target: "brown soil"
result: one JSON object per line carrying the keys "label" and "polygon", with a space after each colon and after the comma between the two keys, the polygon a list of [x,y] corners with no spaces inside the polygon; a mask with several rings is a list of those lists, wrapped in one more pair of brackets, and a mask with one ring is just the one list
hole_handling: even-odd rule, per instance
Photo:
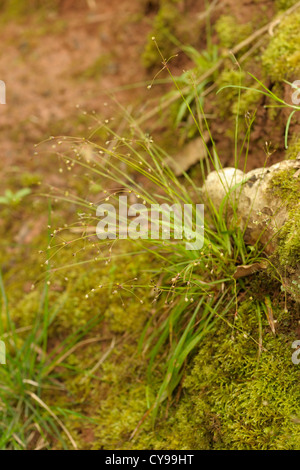
{"label": "brown soil", "polygon": [[[145,39],[145,34],[150,27],[146,17],[134,22],[135,15],[142,16],[142,9],[136,2],[112,0],[103,4],[94,11],[90,11],[85,1],[82,7],[75,10],[65,2],[60,14],[49,13],[41,23],[38,13],[22,24],[10,22],[2,28],[2,51],[0,59],[1,79],[5,81],[7,89],[7,105],[1,107],[0,126],[2,169],[13,164],[27,164],[32,154],[32,144],[48,136],[57,123],[63,123],[60,129],[61,133],[70,131],[70,125],[79,113],[74,107],[79,103],[84,109],[101,111],[106,98],[105,93],[109,90],[145,79],[145,73],[140,63],[140,55]],[[85,71],[95,63],[102,56],[107,56],[109,60],[99,78],[82,80]],[[132,92],[123,92],[117,95],[119,100],[132,99]]]}

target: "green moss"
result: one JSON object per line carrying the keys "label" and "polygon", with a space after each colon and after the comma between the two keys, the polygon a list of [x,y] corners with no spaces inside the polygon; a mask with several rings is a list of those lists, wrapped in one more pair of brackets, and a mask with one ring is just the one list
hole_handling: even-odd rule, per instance
{"label": "green moss", "polygon": [[258,87],[254,86],[252,90],[241,90],[239,100],[239,89],[234,87],[245,86],[246,78],[246,72],[232,69],[225,69],[219,76],[216,81],[219,89],[226,87],[218,95],[218,105],[221,116],[227,116],[229,113],[235,116],[238,115],[244,117],[247,112],[253,111],[258,105],[261,99],[261,95],[254,90]]}
{"label": "green moss", "polygon": [[[133,333],[142,329],[151,309],[148,298],[150,288],[145,287],[150,284],[149,275],[142,273],[150,261],[147,257],[137,257],[133,259],[129,256],[116,264],[112,262],[111,268],[100,262],[86,271],[76,267],[68,270],[67,277],[67,282],[60,278],[52,277],[50,287],[50,302],[56,307],[52,309],[57,313],[52,318],[52,324],[50,330],[51,334],[61,334],[74,332],[83,327],[96,316],[103,318],[111,331],[119,333]],[[39,309],[40,289],[37,288],[20,299],[13,309],[13,318],[22,327],[33,323]],[[146,288],[136,288],[126,282],[131,280],[132,284],[136,284],[133,278],[138,278],[138,282]],[[121,289],[123,284],[126,289]]]}
{"label": "green moss", "polygon": [[[94,448],[119,449],[300,449],[300,426],[296,423],[300,413],[299,369],[291,362],[291,345],[295,338],[296,321],[291,314],[283,313],[280,305],[274,308],[277,336],[272,334],[266,317],[262,317],[263,347],[260,356],[258,351],[259,332],[256,306],[253,301],[244,303],[239,309],[234,329],[226,323],[219,323],[218,327],[205,338],[186,374],[179,403],[169,408],[168,418],[162,413],[155,429],[151,428],[151,421],[146,419],[147,405],[154,398],[159,382],[159,373],[148,387],[145,377],[146,364],[141,356],[137,355],[133,345],[119,348],[110,359],[103,364],[100,387],[101,391],[100,405],[97,403]],[[145,420],[132,440],[132,434],[143,416]],[[94,389],[93,399],[100,393]]]}
{"label": "green moss", "polygon": [[[184,383],[185,396],[177,411],[168,448],[182,440],[184,448],[243,449],[276,449],[300,448],[300,427],[292,421],[294,417],[300,414],[299,400],[300,396],[299,384],[299,370],[291,363],[291,344],[295,337],[295,324],[291,317],[275,311],[277,322],[277,338],[271,334],[266,318],[262,318],[264,350],[258,358],[258,323],[255,305],[246,302],[239,309],[239,314],[235,326],[243,331],[232,330],[227,324],[219,325],[218,329],[205,340]],[[286,322],[290,323],[290,334],[280,333],[280,329],[286,329]]]}
{"label": "green moss", "polygon": [[282,21],[279,26],[275,30],[274,36],[271,39],[262,57],[262,64],[267,75],[273,80],[277,80],[279,81],[284,79],[288,80],[299,74],[300,68],[299,37],[300,12],[295,12]]}
{"label": "green moss", "polygon": [[[141,354],[137,354],[137,342],[140,336],[136,333],[130,340],[120,341],[120,337],[108,358],[102,363],[98,373],[98,380],[80,372],[68,377],[67,386],[76,402],[81,401],[79,411],[92,419],[92,423],[78,419],[68,420],[67,427],[80,436],[80,448],[106,449],[137,448],[147,440],[146,448],[150,448],[154,445],[155,439],[150,420],[146,420],[142,430],[143,442],[131,442],[130,437],[140,420],[147,411],[147,403],[154,400],[159,384],[157,377],[151,384],[147,384],[146,375],[147,363]],[[95,357],[101,357],[109,347],[110,341],[101,346],[89,347],[75,356],[68,358],[68,365],[80,371],[83,363],[86,372],[95,365]],[[93,440],[86,446],[79,434],[84,432],[94,435]],[[86,379],[82,380],[84,375]]]}
{"label": "green moss", "polygon": [[[294,284],[294,280],[298,286],[298,278],[300,273],[299,270],[300,248],[300,210],[299,205],[295,209],[291,210],[289,214],[289,220],[285,224],[283,228],[280,233],[280,237],[281,241],[279,245],[278,252],[280,263],[283,267],[285,272],[285,275],[289,275],[289,284]],[[299,299],[300,297],[300,290],[298,289],[295,293]]]}
{"label": "green moss", "polygon": [[279,10],[286,10],[291,7],[295,4],[296,4],[298,0],[275,0],[276,8]]}
{"label": "green moss", "polygon": [[[279,334],[276,339],[269,331],[266,320],[263,321],[264,327],[263,345],[266,349],[258,361],[258,347],[250,338],[250,334],[258,341],[258,329],[256,311],[249,305],[245,305],[239,312],[239,320],[236,326],[242,325],[249,336],[237,332],[232,339],[228,329],[221,328],[214,338],[208,339],[196,358],[194,368],[184,384],[189,394],[190,412],[186,417],[181,411],[181,433],[185,427],[196,434],[199,428],[199,439],[198,444],[194,436],[192,444],[199,447],[206,436],[206,446],[219,449],[300,449],[300,427],[293,422],[293,416],[299,416],[300,409],[299,404],[300,393],[299,386],[299,372],[291,361],[291,344],[295,337],[295,333],[291,331],[290,337]],[[192,408],[196,426],[191,426],[192,412]]]}
{"label": "green moss", "polygon": [[300,179],[294,176],[296,169],[291,169],[281,172],[274,177],[271,184],[272,186],[271,190],[287,207],[289,211],[288,219],[279,233],[279,242],[275,256],[278,257],[280,272],[284,280],[284,284],[283,288],[292,293],[296,299],[300,300],[300,275],[299,270],[300,248],[300,208],[299,204],[300,184]]}
{"label": "green moss", "polygon": [[219,38],[221,46],[227,48],[231,48],[236,45],[240,42],[245,39],[250,35],[252,31],[252,27],[251,23],[241,24],[231,15],[223,15],[216,21],[215,28]]}
{"label": "green moss", "polygon": [[288,207],[292,207],[299,202],[300,186],[300,181],[298,177],[294,177],[296,170],[292,168],[282,171],[278,172],[272,179],[271,184],[271,190],[274,194],[288,205]]}
{"label": "green moss", "polygon": [[4,11],[4,17],[11,18],[16,18],[20,17],[25,16],[33,12],[37,9],[50,10],[55,10],[59,4],[59,0],[51,1],[53,0],[30,0],[26,2],[22,0],[2,0],[0,3],[0,9]]}
{"label": "green moss", "polygon": [[286,158],[289,159],[296,159],[300,154],[300,139],[299,135],[295,134],[296,135],[293,135],[290,143],[286,152]]}
{"label": "green moss", "polygon": [[42,179],[42,176],[38,174],[36,174],[29,172],[25,172],[21,174],[20,180],[22,187],[30,187],[34,186],[39,185]]}
{"label": "green moss", "polygon": [[174,43],[171,37],[176,35],[176,29],[182,20],[182,18],[176,6],[177,0],[169,0],[165,1],[162,1],[160,8],[154,20],[152,31],[149,33],[148,38],[142,57],[142,63],[146,68],[150,68],[162,62],[155,44],[152,38],[155,37],[157,43],[164,58],[169,58],[174,52]]}
{"label": "green moss", "polygon": [[[155,389],[152,385],[146,388],[147,384],[145,377],[145,364],[141,359],[141,357],[137,357],[135,347],[127,347],[120,349],[112,362],[104,364],[102,379],[103,383],[109,384],[109,392],[103,401],[102,399],[96,418],[98,422],[95,433],[95,437],[94,448],[103,448],[107,449],[114,448],[132,448],[130,437],[140,420],[147,411],[147,399],[153,400],[155,395]],[[151,425],[147,421],[142,433],[151,431]],[[148,442],[149,447],[145,448],[151,448],[151,443]]]}

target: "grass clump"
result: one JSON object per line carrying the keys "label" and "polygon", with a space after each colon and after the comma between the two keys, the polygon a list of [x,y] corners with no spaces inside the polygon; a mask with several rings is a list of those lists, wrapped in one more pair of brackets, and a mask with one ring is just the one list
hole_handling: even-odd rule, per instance
{"label": "grass clump", "polygon": [[[118,256],[114,257],[117,239],[98,240],[94,235],[87,235],[84,230],[97,224],[97,206],[105,201],[117,207],[120,194],[147,207],[151,204],[190,204],[202,202],[201,192],[187,173],[179,180],[165,163],[167,153],[155,144],[151,136],[143,132],[125,108],[121,109],[129,124],[129,131],[121,136],[106,122],[94,115],[95,124],[89,139],[65,138],[58,152],[61,168],[65,165],[76,175],[83,169],[85,179],[96,184],[102,181],[105,188],[97,198],[95,193],[83,199],[66,191],[52,196],[57,200],[61,199],[79,207],[78,215],[81,234],[72,248],[74,254],[93,246],[95,267],[99,275],[94,285],[89,276],[83,276],[82,284],[93,311],[99,298],[103,305],[96,311],[103,316],[110,333],[114,335],[131,335],[137,348],[136,357],[132,349],[128,361],[137,361],[138,379],[129,372],[124,362],[120,372],[117,353],[123,346],[112,344],[100,359],[101,371],[106,368],[108,375],[100,378],[89,362],[89,374],[71,379],[70,387],[79,399],[80,393],[102,403],[98,426],[94,429],[102,446],[112,448],[137,448],[147,444],[147,448],[170,448],[174,445],[184,448],[248,448],[258,438],[260,448],[272,448],[275,434],[278,445],[282,445],[277,428],[270,431],[265,416],[262,402],[255,422],[251,424],[251,416],[244,411],[246,405],[238,400],[242,393],[244,401],[250,400],[252,407],[261,394],[261,381],[257,382],[251,394],[249,385],[254,381],[258,355],[262,356],[262,331],[264,307],[260,303],[254,313],[250,305],[251,318],[255,315],[256,332],[246,322],[239,326],[238,319],[244,312],[239,300],[249,291],[249,284],[242,279],[233,277],[237,266],[254,264],[263,260],[264,256],[258,244],[248,248],[236,221],[234,206],[232,224],[227,226],[224,210],[230,190],[218,211],[208,200],[204,225],[205,235],[202,246],[191,251],[186,248],[187,236],[175,241],[172,237],[162,240],[138,236],[133,242],[131,255],[149,253],[156,261],[150,270],[154,283],[150,288],[146,281],[136,285],[135,304],[130,302],[128,313],[123,306],[122,295],[132,290],[132,280],[124,281],[124,275],[115,276],[115,267],[118,263]],[[215,356],[220,363],[211,335],[223,322],[229,330],[222,329],[226,351],[218,337],[217,343],[230,363],[224,374],[214,371],[209,358],[200,366],[209,377],[198,375],[196,380],[189,379],[190,373],[189,364],[200,348],[208,348],[210,356]],[[216,170],[222,167],[217,148],[210,131],[201,100],[197,103],[202,127],[183,93],[182,98],[200,135],[205,127],[210,136],[210,143],[206,144],[207,158],[198,165],[203,178],[212,165]],[[185,442],[180,443],[185,416],[193,413],[182,394],[178,414],[173,411],[166,428],[164,423],[169,409],[174,410],[184,382],[189,402],[195,388],[199,408],[193,426],[185,430]],[[252,120],[246,121],[245,140],[240,144],[237,138],[240,128],[239,119],[235,119],[235,166],[244,153],[247,159]],[[244,348],[249,341],[249,352],[242,363],[237,358],[231,338],[236,335]],[[154,308],[147,302],[143,311],[139,289],[146,288],[152,290]],[[61,240],[61,230],[52,231],[53,237],[50,245],[59,253],[64,244]],[[217,384],[211,403],[204,392],[211,386],[210,375]],[[113,280],[107,283],[103,300],[104,275],[100,271],[104,265]],[[67,366],[77,371],[81,363],[71,355]],[[239,104],[241,100],[241,90],[250,90],[237,84],[226,88],[235,89]],[[79,300],[75,306],[81,323],[86,317]],[[142,269],[139,265],[136,272],[126,268],[126,274],[140,278]],[[281,425],[288,427],[288,399]],[[264,91],[256,90],[257,94],[273,95],[262,83],[256,80]],[[270,367],[269,357],[261,373],[260,380]],[[73,303],[66,309],[67,317],[72,319]],[[233,414],[237,406],[239,410],[239,418],[235,426]],[[122,298],[117,308],[112,297],[119,294]],[[171,437],[166,436],[166,429],[170,429],[170,422],[174,432]],[[125,423],[115,422],[118,414],[124,417]],[[72,429],[78,432],[78,423],[72,419]],[[159,439],[151,430],[155,423],[159,434]],[[235,396],[235,404],[226,405],[231,396]],[[94,418],[94,408],[91,402],[88,412]],[[122,387],[114,381],[124,376]],[[222,395],[224,382],[230,393]],[[181,92],[179,82],[174,78],[176,89]],[[67,325],[64,318],[64,326],[72,329],[72,320]],[[277,392],[282,400],[280,381]],[[229,438],[229,429],[237,434]],[[240,432],[242,437],[239,445],[237,436]],[[216,374],[221,375],[221,382],[217,380]],[[244,416],[248,425],[243,428]],[[199,436],[192,431],[199,428]],[[74,265],[81,266],[78,258]],[[270,384],[275,380],[271,373]]]}
{"label": "grass clump", "polygon": [[[83,170],[85,183],[74,197],[65,187],[53,197],[78,207],[79,226],[69,227],[76,235],[68,237],[64,229],[51,227],[46,252],[46,281],[42,293],[37,289],[25,296],[10,313],[3,283],[0,288],[6,315],[0,335],[8,341],[9,367],[0,369],[0,407],[6,411],[0,421],[0,445],[4,448],[64,448],[68,446],[101,449],[299,449],[299,373],[291,363],[290,346],[295,334],[295,311],[283,312],[283,304],[267,296],[280,286],[269,281],[253,300],[254,280],[233,277],[238,266],[249,267],[265,258],[257,246],[247,247],[235,218],[231,226],[227,225],[224,210],[230,190],[219,210],[207,201],[204,245],[192,251],[186,249],[186,240],[135,240],[128,251],[115,240],[98,241],[92,231],[97,223],[96,206],[105,200],[117,205],[119,195],[126,195],[136,202],[190,204],[202,202],[200,191],[188,173],[178,179],[166,164],[167,153],[156,145],[151,136],[142,132],[132,117],[122,108],[123,116],[128,119],[130,131],[121,136],[94,115],[96,126],[89,139],[70,139],[70,149],[61,141],[60,168],[76,176]],[[204,113],[203,87],[211,85],[211,78],[195,86],[204,71],[218,64],[218,48],[213,46],[202,54],[190,47],[186,48],[195,63],[195,69],[173,81],[184,102],[175,110],[177,126],[185,119],[202,137],[204,128],[210,135],[206,158],[197,168],[203,180],[210,168],[221,169],[222,165]],[[240,85],[247,77],[240,71],[224,71],[218,84],[227,94],[228,108],[236,116],[234,159],[236,168],[242,155],[247,155],[252,122],[246,121],[245,137],[242,143],[237,139],[241,129],[239,117],[255,105],[259,92]],[[169,71],[164,56],[168,57],[174,19],[178,13],[170,10],[176,2],[161,2],[157,30],[166,36],[156,40],[168,48],[162,52],[164,67]],[[289,234],[282,259],[292,267],[299,258],[299,216],[298,212],[291,225],[285,227]],[[281,175],[273,187],[294,205],[300,192],[291,174]],[[246,24],[236,33],[235,23],[223,17],[221,44],[230,47],[248,33]],[[90,69],[91,77],[100,73],[101,62]],[[66,267],[65,250],[76,259]],[[190,92],[181,92],[181,87],[191,83]],[[275,334],[270,307],[277,321]],[[85,437],[90,433],[94,436],[92,442]]]}
{"label": "grass clump", "polygon": [[[61,305],[49,303],[48,286],[46,282],[40,296],[40,302],[34,313],[31,323],[21,328],[13,319],[1,274],[0,275],[1,304],[0,331],[1,339],[6,343],[6,365],[0,367],[0,406],[1,410],[0,429],[0,448],[4,450],[48,449],[58,442],[63,449],[73,448],[77,449],[77,444],[70,432],[63,423],[63,416],[70,411],[59,406],[62,396],[69,394],[63,385],[64,369],[64,360],[80,345],[80,341],[101,321],[101,317],[96,316],[73,334],[66,334],[54,345],[50,346],[49,327],[54,318],[60,311]],[[60,372],[54,370],[60,365]]]}
{"label": "grass clump", "polygon": [[[174,392],[180,384],[189,358],[217,322],[229,314],[236,306],[238,292],[243,288],[243,282],[236,283],[232,277],[237,265],[255,262],[261,255],[257,247],[250,250],[245,245],[241,231],[227,227],[222,210],[218,211],[212,206],[207,208],[207,215],[204,224],[206,235],[201,246],[192,250],[186,250],[187,235],[176,241],[171,237],[162,241],[138,236],[134,243],[134,251],[151,253],[159,266],[153,269],[154,285],[154,303],[164,304],[164,308],[157,309],[149,318],[140,339],[139,350],[150,361],[147,370],[147,383],[151,384],[159,369],[161,376],[161,380],[155,398],[149,401],[148,412],[154,422],[160,415],[160,405],[172,402]],[[113,186],[109,193],[104,194],[101,199],[117,205],[119,193],[129,195],[146,204],[192,204],[194,200],[200,198],[199,191],[186,173],[184,183],[176,177],[170,168],[164,164],[166,153],[154,143],[151,137],[142,132],[128,113],[122,108],[131,126],[131,134],[126,137],[117,135],[105,122],[97,123],[90,140],[70,139],[70,148],[59,154],[60,158],[74,168],[81,167],[90,172],[92,181],[95,177],[103,177]],[[71,200],[84,206],[86,220],[89,216],[88,226],[94,224],[96,204],[85,200]],[[220,164],[215,144],[211,136],[213,151],[207,146],[208,157],[200,169],[204,173],[209,160],[217,168]],[[97,248],[103,258],[103,249],[110,251],[114,244],[115,240],[97,240]],[[83,144],[90,147],[95,157],[92,164],[87,164],[82,151]],[[105,144],[96,136],[99,128],[102,134],[105,129],[109,137]],[[243,142],[240,150],[236,149],[236,161],[242,152],[247,152],[247,142]],[[191,113],[201,136],[202,131],[188,104],[184,102]],[[114,145],[111,149],[106,146],[112,140]],[[154,190],[148,191],[149,183]],[[204,125],[209,126],[204,117]],[[200,104],[200,111],[204,114]]]}

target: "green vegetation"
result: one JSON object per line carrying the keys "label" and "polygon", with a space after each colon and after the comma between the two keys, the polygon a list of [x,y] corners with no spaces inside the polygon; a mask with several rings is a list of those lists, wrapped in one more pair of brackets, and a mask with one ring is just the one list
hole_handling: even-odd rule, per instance
{"label": "green vegetation", "polygon": [[14,193],[10,190],[6,190],[4,196],[0,196],[0,204],[15,206],[15,205],[19,205],[23,198],[31,193],[31,192],[30,188],[24,188]]}
{"label": "green vegetation", "polygon": [[[218,100],[218,104],[220,108],[220,112],[221,116],[230,115],[234,116],[238,115],[244,117],[246,113],[253,113],[259,104],[261,97],[256,91],[258,87],[257,86],[244,90],[240,94],[239,87],[243,85],[247,82],[249,83],[249,77],[244,71],[232,69],[226,69],[220,73],[217,79],[218,88],[223,91],[219,95]],[[239,100],[239,93],[241,98]]]}
{"label": "green vegetation", "polygon": [[14,18],[14,19],[23,17],[32,13],[37,9],[41,11],[42,10],[47,11],[56,10],[59,4],[59,0],[29,0],[25,2],[18,0],[0,0],[0,10],[4,10],[4,18],[9,19]]}
{"label": "green vegetation", "polygon": [[164,58],[168,59],[174,52],[174,41],[173,37],[176,36],[176,31],[180,22],[181,16],[177,8],[178,0],[161,0],[159,10],[155,17],[152,31],[149,33],[147,42],[142,57],[142,63],[147,69],[157,65],[158,61],[157,50],[153,42],[152,38],[155,37],[161,48]]}
{"label": "green vegetation", "polygon": [[292,138],[289,144],[286,154],[286,158],[289,159],[296,159],[298,155],[299,157],[300,151],[300,140],[299,136],[296,135],[298,134],[293,134]]}
{"label": "green vegetation", "polygon": [[299,273],[297,269],[300,252],[300,209],[299,205],[300,181],[295,175],[295,170],[288,170],[279,173],[272,181],[272,190],[276,196],[286,205],[289,210],[289,215],[288,219],[279,233],[280,239],[279,245],[275,255],[279,260],[281,274],[285,279],[284,289],[289,289],[294,295],[295,299],[300,299],[299,278]]}
{"label": "green vegetation", "polygon": [[297,0],[275,0],[276,6],[278,9],[279,10],[286,10],[291,7],[297,3]]}
{"label": "green vegetation", "polygon": [[76,331],[73,335],[65,336],[48,354],[49,328],[54,318],[59,314],[62,304],[49,305],[49,290],[47,280],[42,293],[39,307],[33,313],[32,323],[23,328],[18,328],[11,315],[9,303],[3,283],[1,274],[0,281],[1,294],[3,305],[1,316],[0,331],[1,337],[6,343],[6,366],[0,368],[0,376],[1,380],[0,395],[1,418],[0,425],[1,434],[0,447],[11,450],[49,447],[52,440],[58,440],[65,449],[70,447],[76,449],[77,445],[68,430],[62,422],[60,416],[69,411],[58,407],[60,399],[55,399],[56,407],[47,405],[49,399],[67,393],[60,383],[60,375],[49,376],[49,372],[58,366],[62,366],[63,362],[73,349],[77,347],[82,338],[99,323],[101,318],[99,314],[90,321],[86,321],[84,327]]}
{"label": "green vegetation", "polygon": [[266,73],[270,78],[272,80],[278,81],[296,79],[299,73],[300,67],[299,34],[300,12],[295,12],[283,20],[276,30],[274,35],[271,39],[267,48],[262,57],[262,64]]}
{"label": "green vegetation", "polygon": [[240,42],[248,37],[251,33],[253,27],[251,23],[242,24],[238,23],[234,17],[230,15],[223,15],[216,21],[215,28],[219,38],[221,46],[229,49],[235,46]]}

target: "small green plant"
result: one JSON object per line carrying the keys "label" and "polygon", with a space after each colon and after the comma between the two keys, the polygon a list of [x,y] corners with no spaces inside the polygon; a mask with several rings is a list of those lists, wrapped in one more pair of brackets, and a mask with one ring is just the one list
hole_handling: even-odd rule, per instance
{"label": "small green plant", "polygon": [[[186,71],[178,76],[163,80],[164,83],[172,83],[176,81],[177,85],[177,89],[173,89],[163,95],[158,106],[149,112],[149,117],[153,116],[156,112],[158,113],[165,109],[169,109],[169,113],[172,127],[176,129],[182,127],[184,136],[183,141],[186,137],[191,138],[197,134],[197,126],[195,126],[191,113],[187,107],[190,106],[192,113],[197,115],[201,127],[202,119],[200,108],[204,108],[204,100],[207,93],[205,89],[216,78],[215,74],[210,75],[200,80],[207,71],[212,69],[217,66],[220,60],[218,46],[208,42],[207,49],[200,52],[192,46],[186,46],[182,44],[175,37],[171,37],[175,45],[191,60],[193,65]],[[155,76],[152,82],[148,87],[150,89],[158,76],[161,72],[166,69],[166,64],[175,57],[173,55],[167,60],[161,55],[163,67]],[[153,47],[162,54],[158,45],[158,38],[152,37]],[[147,114],[140,120],[144,121],[148,118]],[[177,93],[179,87],[181,91],[181,95]]]}
{"label": "small green plant", "polygon": [[[260,93],[270,99],[268,101],[278,103],[274,105],[269,104],[264,107],[271,108],[283,108],[287,109],[291,111],[287,120],[285,131],[285,148],[288,149],[288,137],[291,121],[295,113],[300,111],[300,106],[296,104],[292,104],[288,102],[281,98],[271,90],[266,87],[260,80],[250,73],[249,74],[262,89],[247,87],[239,85],[228,85],[219,89],[218,93],[227,88],[236,88],[258,93]],[[282,80],[291,87],[291,95],[295,89],[299,91],[299,88],[295,87],[292,83],[286,80]]]}
{"label": "small green plant", "polygon": [[[203,93],[207,85],[212,81],[214,77],[207,78],[198,83],[198,79],[203,73],[216,65],[219,59],[219,51],[217,45],[211,45],[209,49],[199,52],[193,46],[182,46],[182,49],[186,54],[194,63],[194,67],[185,72],[180,76],[175,78],[179,87],[187,89],[183,95],[185,99],[176,103],[174,112],[175,116],[174,125],[176,129],[189,115],[191,118],[188,108],[189,104],[194,114],[197,114],[197,105],[199,110],[198,102],[203,109],[204,107],[204,98],[205,94]],[[163,99],[168,100],[173,94],[171,91],[170,94],[165,95]],[[195,133],[197,132],[197,128],[195,128]]]}
{"label": "small green plant", "polygon": [[9,189],[6,190],[3,197],[2,195],[0,198],[0,204],[6,205],[9,206],[18,206],[27,195],[31,194],[31,189],[29,188],[24,188],[14,193]]}
{"label": "small green plant", "polygon": [[[102,321],[102,316],[98,314],[72,333],[61,337],[55,344],[49,345],[49,333],[54,321],[63,309],[67,294],[62,295],[57,301],[51,303],[49,292],[49,273],[51,266],[48,262],[44,285],[41,291],[39,307],[32,317],[32,324],[21,327],[14,321],[0,268],[0,332],[1,344],[5,345],[5,364],[0,365],[0,449],[11,450],[46,449],[51,448],[56,445],[65,449],[72,448],[77,450],[77,444],[71,433],[63,423],[64,417],[71,414],[82,420],[84,416],[59,405],[60,397],[69,393],[64,384],[65,372],[68,367],[67,360],[77,349],[89,342],[84,338]],[[52,403],[55,396],[56,406],[52,406],[48,401]],[[50,231],[47,238],[50,243]]]}
{"label": "small green plant", "polygon": [[[134,240],[134,253],[150,252],[162,266],[158,269],[151,268],[153,275],[154,305],[158,305],[156,312],[147,323],[139,343],[139,352],[149,359],[148,378],[150,384],[156,367],[164,362],[164,375],[157,395],[153,401],[148,401],[146,415],[151,414],[154,421],[160,413],[162,404],[173,399],[173,395],[183,376],[187,362],[199,344],[219,320],[235,324],[227,319],[238,313],[238,295],[246,288],[243,279],[235,279],[234,274],[238,265],[250,265],[264,259],[264,247],[259,244],[249,247],[244,242],[243,233],[238,227],[236,216],[236,205],[233,205],[233,220],[230,225],[226,223],[225,208],[230,194],[229,190],[219,211],[209,201],[206,205],[205,240],[201,250],[187,251],[185,241],[142,239]],[[81,242],[86,240],[85,249],[90,245],[97,248],[98,256],[90,261],[101,260],[110,263],[117,240],[90,240],[90,235],[85,233],[84,227],[97,225],[96,208],[101,201],[118,202],[119,194],[126,194],[146,204],[189,204],[203,202],[203,197],[191,178],[185,172],[183,180],[179,180],[165,162],[167,153],[155,144],[149,135],[144,134],[128,111],[121,107],[122,113],[128,120],[131,132],[128,136],[120,136],[106,123],[98,122],[89,139],[68,139],[71,146],[58,153],[62,166],[66,165],[72,171],[81,167],[92,181],[106,180],[113,187],[109,192],[105,191],[100,200],[93,202],[77,196],[72,198],[55,193],[54,198],[71,201],[81,207],[80,222],[84,230]],[[207,158],[199,167],[204,180],[206,171],[210,164],[216,169],[223,168],[203,109],[202,102],[198,101],[199,111],[203,117],[203,124],[210,136],[210,144],[206,144]],[[235,146],[235,163],[236,169],[244,152],[247,160],[249,139],[254,117],[247,120],[245,137],[240,147]],[[200,135],[203,136],[202,128],[186,97],[182,94],[182,99]],[[169,72],[177,91],[182,92],[177,79],[173,77],[165,60],[164,65]],[[235,121],[235,135],[238,135],[240,120]],[[104,144],[101,139],[104,129],[107,134],[107,140]]]}
{"label": "small green plant", "polygon": [[[70,432],[63,423],[64,416],[73,413],[77,418],[84,419],[80,414],[58,406],[61,395],[69,393],[63,384],[67,358],[86,342],[83,338],[102,320],[97,316],[91,320],[83,327],[63,339],[54,347],[48,349],[48,333],[54,319],[63,307],[64,299],[51,306],[48,301],[48,288],[47,283],[42,294],[40,310],[36,314],[34,324],[19,329],[11,317],[9,305],[1,275],[0,282],[1,298],[3,306],[2,317],[0,324],[0,337],[6,345],[6,365],[0,365],[0,449],[13,450],[46,449],[58,444],[65,449],[72,448],[77,450],[77,444]],[[47,403],[52,402],[55,396],[57,407]]]}

